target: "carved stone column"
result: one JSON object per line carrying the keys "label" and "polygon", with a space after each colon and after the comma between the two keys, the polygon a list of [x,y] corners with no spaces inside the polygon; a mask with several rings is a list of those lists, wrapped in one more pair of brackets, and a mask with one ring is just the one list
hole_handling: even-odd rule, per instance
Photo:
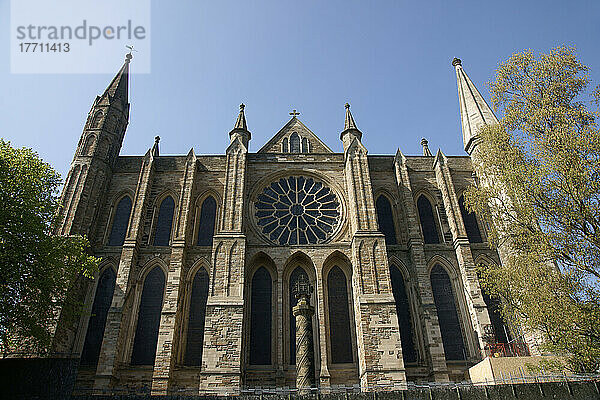
{"label": "carved stone column", "polygon": [[304,275],[301,275],[293,288],[293,292],[298,301],[297,305],[293,309],[293,314],[296,319],[296,372],[297,370],[296,385],[300,394],[305,394],[310,393],[310,388],[315,386],[314,350],[313,339],[312,318],[314,314],[314,308],[310,304],[310,298],[313,288]]}

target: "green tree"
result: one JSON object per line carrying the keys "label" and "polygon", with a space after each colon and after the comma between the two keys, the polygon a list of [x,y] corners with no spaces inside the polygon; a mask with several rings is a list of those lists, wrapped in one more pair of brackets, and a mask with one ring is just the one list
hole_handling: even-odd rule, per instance
{"label": "green tree", "polygon": [[493,105],[502,116],[499,125],[485,126],[480,130],[480,142],[475,156],[479,184],[470,188],[466,195],[467,206],[484,220],[489,228],[489,240],[504,256],[504,265],[482,271],[484,288],[503,300],[503,313],[508,322],[541,337],[544,350],[563,356],[571,370],[581,372],[598,371],[600,363],[600,132],[596,123],[600,101],[600,90],[587,91],[590,85],[587,67],[579,61],[573,47],[558,47],[545,54],[536,54],[529,50],[515,54],[499,66],[495,79],[490,85]]}
{"label": "green tree", "polygon": [[92,277],[98,261],[87,254],[88,241],[82,237],[54,236],[50,229],[56,218],[59,205],[58,190],[61,183],[59,174],[48,164],[44,162],[30,148],[15,149],[7,142],[0,138],[0,351],[23,350],[47,351],[51,343],[52,329],[60,309],[75,311],[77,307],[66,300],[68,291],[82,275]]}

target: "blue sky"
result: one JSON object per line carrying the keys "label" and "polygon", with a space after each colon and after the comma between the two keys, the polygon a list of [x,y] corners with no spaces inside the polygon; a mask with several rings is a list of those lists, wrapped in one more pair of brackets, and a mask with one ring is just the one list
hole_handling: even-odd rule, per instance
{"label": "blue sky", "polygon": [[[428,138],[433,152],[439,147],[448,155],[463,155],[455,74],[450,62],[454,56],[462,59],[465,70],[488,100],[487,81],[493,78],[497,65],[513,53],[527,48],[544,51],[561,44],[576,45],[581,60],[592,68],[590,75],[595,84],[600,83],[600,1],[372,1],[152,1],[151,48],[151,73],[131,76],[131,118],[121,155],[143,154],[152,144],[155,135],[161,135],[161,154],[186,154],[192,146],[198,154],[222,154],[228,143],[228,133],[233,126],[240,102],[245,102],[248,125],[253,135],[249,150],[255,152],[288,121],[292,107],[301,112],[300,119],[336,152],[342,150],[339,134],[343,126],[344,102],[349,102],[370,154],[393,154],[398,146],[406,154],[421,154],[420,137]],[[112,76],[99,74],[11,74],[9,56],[9,0],[0,0],[0,49],[5,55],[0,62],[0,135],[17,146],[32,147],[64,176],[67,172],[87,114],[96,95],[104,91]],[[118,70],[124,58],[114,58],[114,72]],[[130,66],[135,74],[135,58]]]}

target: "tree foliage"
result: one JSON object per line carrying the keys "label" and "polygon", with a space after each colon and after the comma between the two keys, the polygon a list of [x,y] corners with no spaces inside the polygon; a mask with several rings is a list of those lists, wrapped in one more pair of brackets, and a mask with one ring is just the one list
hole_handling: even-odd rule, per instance
{"label": "tree foliage", "polygon": [[[48,350],[51,342],[52,329],[60,309],[66,306],[67,292],[81,274],[92,277],[98,261],[87,254],[88,241],[82,237],[52,236],[51,227],[58,213],[58,189],[61,183],[59,174],[48,164],[42,161],[34,151],[25,148],[19,149],[12,148],[10,143],[0,138],[0,350],[4,352],[10,350],[24,350],[23,346],[40,351]],[[76,305],[72,304],[65,309],[74,310]]]}
{"label": "tree foliage", "polygon": [[545,54],[537,55],[529,50],[515,54],[499,66],[491,90],[493,105],[503,116],[498,125],[484,127],[479,131],[480,141],[475,155],[479,184],[469,189],[465,197],[468,207],[482,218],[489,228],[489,238],[492,245],[497,246],[505,261],[504,265],[483,270],[483,287],[504,300],[504,316],[513,325],[542,337],[542,349],[564,356],[573,371],[597,371],[600,365],[600,133],[596,121],[599,116],[600,90],[588,92],[590,84],[587,67],[578,60],[574,48],[558,47]]}

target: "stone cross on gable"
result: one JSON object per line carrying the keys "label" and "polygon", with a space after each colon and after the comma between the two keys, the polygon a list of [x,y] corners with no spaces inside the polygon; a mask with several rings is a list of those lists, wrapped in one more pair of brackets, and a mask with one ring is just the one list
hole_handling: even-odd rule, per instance
{"label": "stone cross on gable", "polygon": [[288,114],[294,117],[301,114],[299,112],[298,113],[296,109],[293,109],[292,112],[291,112]]}

